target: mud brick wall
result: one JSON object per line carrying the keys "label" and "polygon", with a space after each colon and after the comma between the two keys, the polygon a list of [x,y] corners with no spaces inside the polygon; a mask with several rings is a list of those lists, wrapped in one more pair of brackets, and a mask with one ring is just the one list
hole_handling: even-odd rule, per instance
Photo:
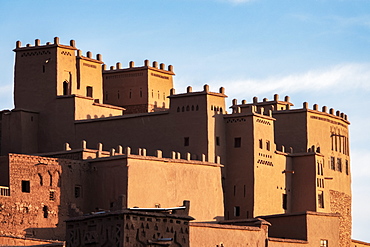
{"label": "mud brick wall", "polygon": [[351,245],[351,230],[352,226],[351,207],[351,196],[348,195],[344,193],[332,190],[330,190],[330,201],[331,211],[334,213],[339,213],[340,215],[340,227],[339,231],[340,245],[342,247],[347,247]]}

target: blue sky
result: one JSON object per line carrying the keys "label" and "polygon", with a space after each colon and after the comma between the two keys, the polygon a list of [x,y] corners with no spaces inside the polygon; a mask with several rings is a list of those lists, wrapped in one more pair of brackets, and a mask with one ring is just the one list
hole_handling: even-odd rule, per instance
{"label": "blue sky", "polygon": [[230,0],[118,0],[29,1],[25,0],[12,1],[0,0],[0,109],[12,108],[12,91],[15,41],[21,40],[23,44],[32,43],[38,38],[43,44],[58,36],[63,44],[68,44],[70,39],[76,40],[76,45],[84,52],[102,53],[104,62],[109,66],[121,61],[125,67],[132,59],[138,67],[146,59],[174,65],[176,92],[184,92],[188,85],[199,91],[203,84],[209,84],[212,91],[216,91],[219,86],[224,86],[229,97],[228,102],[233,98],[251,100],[253,96],[272,98],[273,94],[288,95],[298,108],[306,100],[311,107],[315,103],[339,110],[347,114],[351,123],[350,129],[353,184],[353,238],[370,242],[367,229],[370,216],[367,206],[370,202],[370,150],[368,143],[370,139],[368,106],[370,103],[370,1],[366,0]]}

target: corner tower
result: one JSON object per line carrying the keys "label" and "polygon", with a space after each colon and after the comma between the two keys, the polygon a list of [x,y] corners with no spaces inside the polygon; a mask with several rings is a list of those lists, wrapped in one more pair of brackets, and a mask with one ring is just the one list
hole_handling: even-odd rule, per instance
{"label": "corner tower", "polygon": [[101,59],[101,55],[97,54],[97,59],[91,59],[91,52],[87,52],[87,57],[81,56],[81,51],[75,47],[75,41],[71,40],[69,45],[63,45],[59,44],[59,37],[54,37],[54,43],[47,42],[45,45],[40,45],[40,40],[36,38],[34,46],[28,44],[24,47],[21,46],[21,42],[17,40],[15,52],[16,53],[15,64],[15,77],[14,100],[15,108],[20,109],[26,109],[36,111],[41,111],[55,100],[57,96],[74,94],[88,97],[92,97],[102,102],[102,92]]}

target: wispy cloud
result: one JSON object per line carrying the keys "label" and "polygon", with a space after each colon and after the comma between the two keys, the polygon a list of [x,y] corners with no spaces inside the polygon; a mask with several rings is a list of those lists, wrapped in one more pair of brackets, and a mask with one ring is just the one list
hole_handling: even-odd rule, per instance
{"label": "wispy cloud", "polygon": [[358,89],[370,91],[370,64],[341,64],[325,69],[308,71],[303,73],[292,74],[280,76],[273,76],[262,79],[258,79],[248,78],[239,80],[221,81],[215,83],[219,86],[227,86],[227,94],[238,95],[242,92],[249,92],[251,91],[256,94],[274,93],[277,92],[281,93],[304,92],[315,92],[325,90],[329,90],[338,92],[342,92],[354,89]]}

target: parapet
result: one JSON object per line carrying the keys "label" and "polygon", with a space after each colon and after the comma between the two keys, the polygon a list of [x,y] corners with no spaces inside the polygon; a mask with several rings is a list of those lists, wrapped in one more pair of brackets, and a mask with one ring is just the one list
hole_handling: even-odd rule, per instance
{"label": "parapet", "polygon": [[108,70],[107,67],[104,63],[103,68],[103,72],[105,73],[109,73],[121,71],[139,70],[142,69],[149,69],[168,74],[172,75],[176,75],[174,73],[173,66],[169,64],[166,70],[165,66],[166,67],[164,63],[160,63],[159,65],[157,61],[153,62],[151,67],[150,65],[150,61],[148,60],[144,60],[144,64],[143,66],[135,67],[135,65],[134,61],[130,61],[129,63],[129,67],[127,68],[122,68],[122,64],[118,61],[115,66],[110,66]]}
{"label": "parapet", "polygon": [[333,117],[339,118],[345,121],[349,124],[347,115],[337,110],[336,112],[333,108],[331,108],[329,109],[329,113],[328,111],[328,107],[327,106],[323,106],[320,111],[318,104],[313,104],[313,105],[312,109],[309,109],[309,104],[306,102],[304,102],[302,108],[303,109],[308,110],[312,112],[320,113],[321,114],[335,116]]}
{"label": "parapet", "polygon": [[82,155],[77,157],[82,157],[82,159],[94,161],[95,159],[102,158],[122,158],[123,155],[130,158],[145,159],[149,160],[154,159],[156,160],[161,159],[168,161],[180,163],[189,163],[205,165],[212,166],[222,166],[220,163],[221,159],[219,155],[216,158],[216,163],[211,162],[207,161],[205,154],[198,155],[189,153],[183,153],[175,151],[170,152],[166,158],[162,151],[163,150],[156,150],[154,155],[148,155],[146,148],[139,148],[134,151],[129,147],[123,147],[119,144],[116,148],[112,148],[108,151],[103,151],[103,143],[98,143],[96,149],[88,149],[86,140],[82,140],[80,146],[74,150],[69,143],[64,143],[64,152],[59,152],[55,154],[45,154],[49,155],[61,157],[69,153],[85,153],[89,155]]}
{"label": "parapet", "polygon": [[60,40],[59,37],[54,37],[54,39],[53,43],[49,42],[46,42],[45,45],[41,45],[41,43],[39,39],[35,39],[34,45],[28,43],[26,46],[22,46],[21,40],[16,42],[16,47],[13,51],[23,50],[34,49],[44,48],[57,47],[61,47],[73,50],[77,50],[74,40],[70,40],[70,44],[68,45],[64,45],[60,44]]}
{"label": "parapet", "polygon": [[189,85],[186,89],[186,93],[176,94],[175,93],[175,89],[171,89],[169,98],[180,97],[184,97],[198,95],[203,95],[207,94],[221,97],[225,98],[228,96],[225,94],[225,90],[224,87],[220,87],[219,90],[219,92],[211,92],[208,84],[205,84],[202,91],[196,91],[194,92],[192,87],[190,86]]}

